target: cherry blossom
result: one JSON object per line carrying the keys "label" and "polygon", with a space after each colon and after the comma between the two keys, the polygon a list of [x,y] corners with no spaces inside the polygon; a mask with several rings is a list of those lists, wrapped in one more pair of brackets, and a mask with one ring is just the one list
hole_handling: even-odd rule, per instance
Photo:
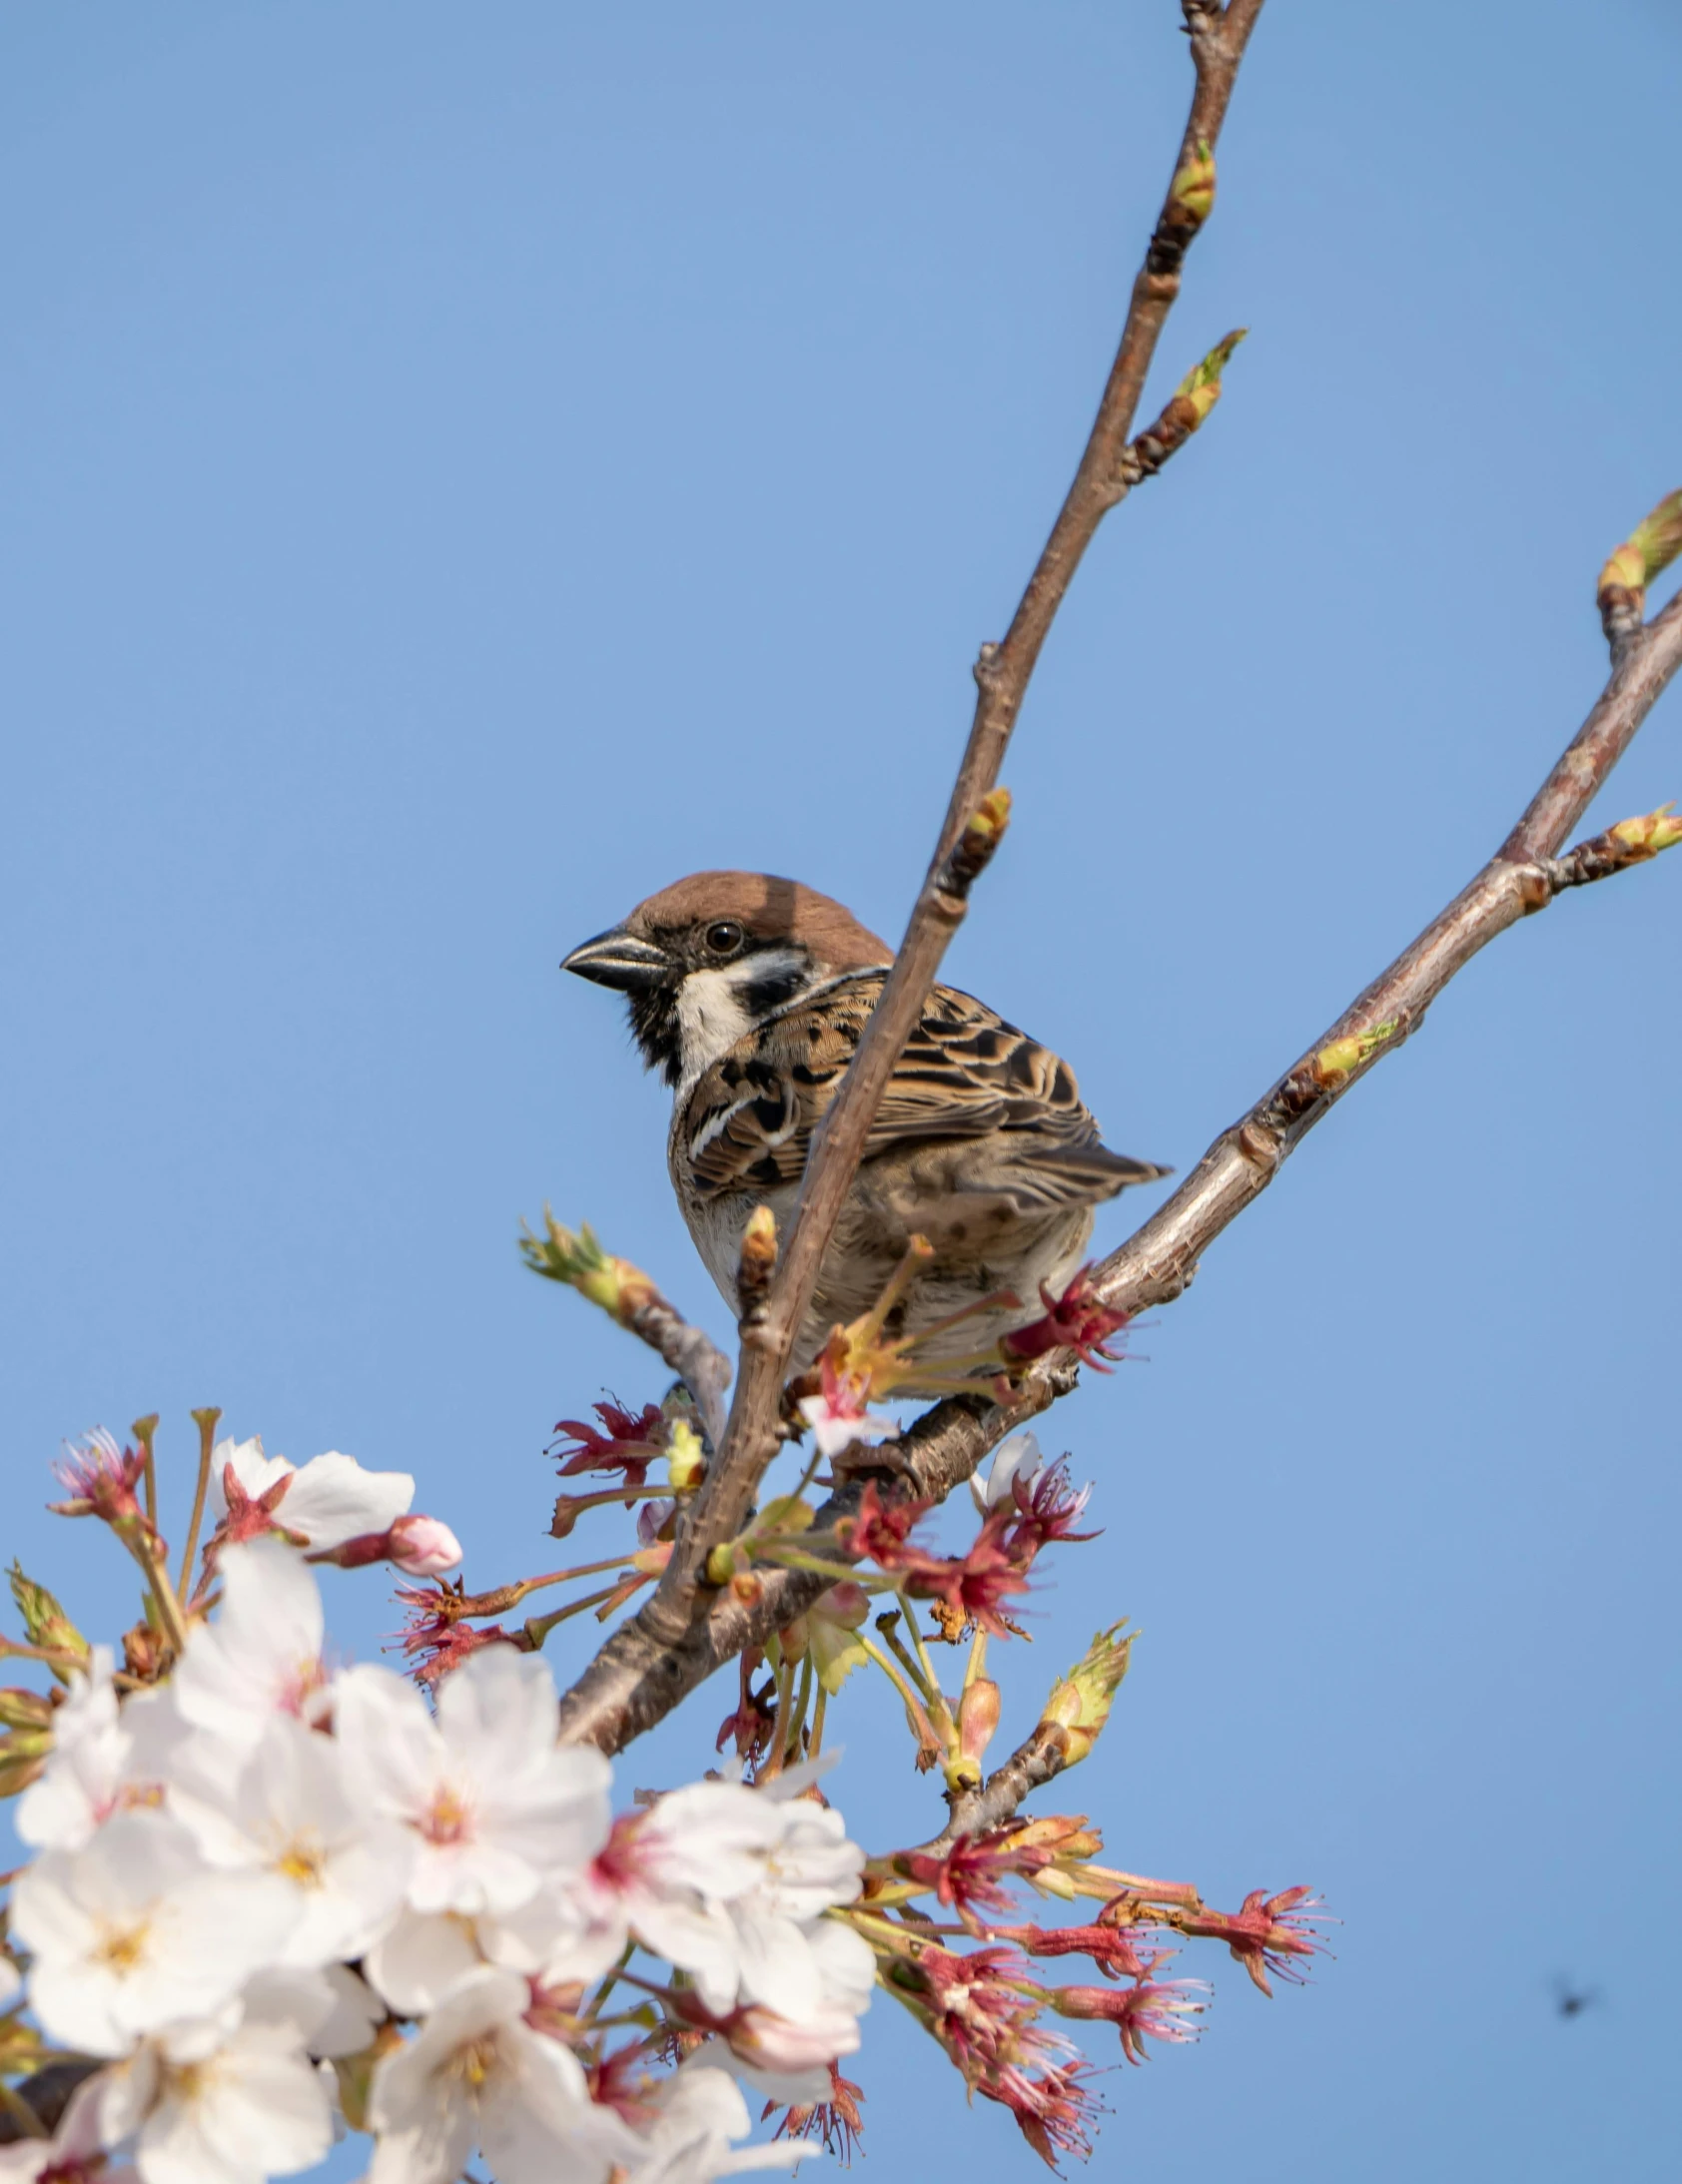
{"label": "cherry blossom", "polygon": [[800,2159],[818,2150],[814,2145],[797,2141],[732,2148],[730,2141],[744,2137],[751,2127],[746,2102],[732,2076],[708,2063],[709,2050],[705,2049],[662,2083],[652,2103],[653,2117],[642,2132],[644,2151],[630,2166],[630,2184],[706,2184],[706,2180],[748,2170],[793,2168]]}
{"label": "cherry blossom", "polygon": [[[451,2184],[477,2155],[499,2184],[691,2184],[796,2162],[857,2135],[859,2090],[841,2075],[880,1975],[947,2052],[971,2091],[1006,2106],[1045,2160],[1090,2149],[1088,2066],[1052,2021],[1113,2023],[1132,2062],[1151,2040],[1193,2039],[1201,1982],[1158,1978],[1163,1927],[1225,1941],[1261,1987],[1319,1947],[1306,1890],[1251,1895],[1233,1915],[1207,1909],[1195,1890],[1097,1867],[1101,1838],[1078,1818],[1019,1819],[872,1861],[867,1902],[864,1853],[815,1787],[834,1751],[749,1786],[741,1770],[638,1797],[614,1820],[609,1762],[592,1747],[560,1745],[557,1687],[542,1654],[477,1619],[531,1588],[616,1567],[614,1561],[472,1597],[462,1583],[404,1589],[434,1700],[381,1666],[329,1669],[315,1561],[436,1575],[460,1557],[453,1532],[409,1508],[414,1482],[333,1454],[296,1469],[250,1442],[215,1448],[220,1517],[198,1594],[171,1587],[131,1453],[99,1434],[67,1458],[68,1512],[104,1518],[140,1563],[151,1598],[122,1655],[87,1642],[46,1589],[13,1571],[30,1647],[64,1690],[7,1692],[4,1727],[21,1839],[38,1855],[14,1877],[0,1966],[0,2010],[21,2043],[55,2043],[91,2068],[53,2137],[0,2148],[0,2184],[260,2184],[320,2163],[340,2123],[374,2137],[368,2184]],[[1088,1497],[1021,1432],[972,1484],[981,1530],[964,1556],[937,1556],[911,1537],[925,1506],[870,1485],[832,1537],[843,1556],[872,1559],[906,1595],[943,1602],[942,1624],[1000,1631],[1041,1547],[1077,1534]],[[813,1687],[833,1698],[857,1658],[870,1591],[842,1578],[740,1666],[748,1750]],[[1067,1764],[1091,1748],[1127,1659],[1118,1625],[1045,1702]],[[863,1412],[876,1368],[861,1338],[827,1373],[818,1438],[892,1426]],[[1086,1925],[1000,1924],[1015,1886],[1105,1905]],[[679,1502],[643,1496],[637,1574],[658,1570]],[[956,1717],[970,1757],[976,1723],[999,1698],[976,1655]],[[1035,1960],[1077,1954],[1112,1984],[1047,1988]],[[774,2143],[752,2144],[746,2087],[785,2112]],[[905,1890],[949,1914],[915,1924]],[[751,1681],[769,1655],[778,1673],[760,1694]],[[981,1946],[945,1948],[961,1927]]]}
{"label": "cherry blossom", "polygon": [[638,2144],[614,2111],[591,2101],[582,2068],[569,2048],[534,2031],[524,2021],[529,1988],[517,1974],[486,1967],[466,1976],[428,2017],[417,2036],[384,2058],[376,2070],[369,2115],[378,2139],[368,2184],[452,2184],[479,2149],[500,2184],[550,2184],[561,2174],[572,2184],[603,2184],[612,2166],[634,2160]]}
{"label": "cherry blossom", "polygon": [[172,1751],[188,1733],[168,1692],[136,1693],[120,1711],[112,1680],[114,1663],[110,1647],[94,1647],[88,1671],[71,1671],[66,1697],[53,1716],[54,1745],[40,1778],[20,1797],[14,1821],[21,1840],[35,1848],[76,1848],[87,1842],[106,1820],[125,1807],[160,1805]]}
{"label": "cherry blossom", "polygon": [[29,1980],[30,2003],[52,2038],[94,2055],[121,2055],[137,2037],[179,2019],[210,2015],[236,1995],[245,1981],[280,1949],[292,1915],[290,1892],[269,1874],[207,1871],[188,1828],[164,1813],[140,1811],[116,1815],[81,1850],[48,1852],[19,1876],[12,1899],[12,1930],[35,1957]]}
{"label": "cherry blossom", "polygon": [[187,1788],[172,1802],[212,1865],[267,1871],[287,1890],[292,1918],[277,1962],[306,1968],[361,1957],[391,1923],[404,1898],[416,1855],[413,1835],[396,1821],[368,1812],[350,1790],[342,1747],[294,1719],[274,1714],[266,1723],[262,1739],[230,1786],[219,1771],[202,1779],[195,1795],[190,1755],[183,1757]]}
{"label": "cherry blossom", "polygon": [[283,1457],[266,1457],[259,1437],[242,1442],[224,1441],[213,1450],[210,1505],[218,1520],[218,1537],[235,1545],[263,1534],[278,1534],[292,1545],[318,1550],[333,1549],[363,1534],[384,1533],[410,1509],[416,1485],[411,1474],[369,1471],[348,1455],[332,1451],[297,1467]]}
{"label": "cherry blossom", "polygon": [[312,2167],[324,2158],[334,2141],[333,2113],[328,2093],[304,2043],[302,2028],[290,2009],[249,2002],[232,2026],[205,2019],[173,2028],[144,2043],[129,2060],[97,2081],[101,2132],[108,2146],[133,2140],[141,2184],[259,2184]]}
{"label": "cherry blossom", "polygon": [[607,1840],[610,1768],[594,1749],[556,1746],[557,1699],[551,1671],[541,1658],[496,1645],[473,1655],[439,1685],[435,1722],[416,1688],[386,1670],[364,1665],[346,1672],[334,1687],[336,1724],[353,1796],[372,1814],[385,1816],[410,1829],[416,1849],[407,1898],[419,1912],[505,1913],[530,1900],[549,1873],[580,1868]]}
{"label": "cherry blossom", "polygon": [[219,1566],[224,1602],[214,1623],[197,1627],[169,1686],[182,1716],[191,1724],[214,1735],[234,1751],[252,1751],[277,1712],[315,1723],[325,1717],[329,1703],[323,1658],[324,1618],[318,1583],[302,1561],[273,1540],[256,1540],[247,1546],[223,1550]]}

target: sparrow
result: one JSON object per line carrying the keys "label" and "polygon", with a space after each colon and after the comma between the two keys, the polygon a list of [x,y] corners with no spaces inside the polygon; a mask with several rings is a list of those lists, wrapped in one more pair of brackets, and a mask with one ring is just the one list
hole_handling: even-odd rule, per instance
{"label": "sparrow", "polygon": [[[936,1373],[932,1393],[1006,1334],[1039,1319],[1081,1268],[1098,1202],[1172,1171],[1108,1149],[1066,1064],[973,997],[944,985],[933,988],[887,1088],[790,1359],[795,1373],[812,1365],[832,1329],[872,1310],[918,1234],[934,1251],[888,1321],[887,1334],[917,1338],[914,1357]],[[894,952],[839,903],[795,880],[720,870],[692,875],[641,902],[622,923],[574,948],[560,968],[626,996],[633,1043],[674,1090],[667,1162],[678,1201],[701,1258],[734,1313],[743,1228],[762,1202],[786,1235],[812,1138],[879,999]]]}

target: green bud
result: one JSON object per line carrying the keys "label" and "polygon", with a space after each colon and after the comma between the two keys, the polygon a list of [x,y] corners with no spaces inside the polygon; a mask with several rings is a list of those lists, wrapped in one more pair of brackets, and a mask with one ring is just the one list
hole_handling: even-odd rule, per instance
{"label": "green bud", "polygon": [[27,1730],[45,1729],[50,1726],[53,1712],[52,1704],[44,1695],[16,1687],[0,1688],[0,1728]]}
{"label": "green bud", "polygon": [[1073,1766],[1089,1756],[1108,1720],[1115,1695],[1128,1670],[1134,1633],[1124,1634],[1124,1622],[1096,1635],[1084,1659],[1054,1687],[1042,1716],[1041,1729],[1056,1728],[1064,1732],[1065,1766]]}
{"label": "green bud", "polygon": [[49,1664],[59,1681],[68,1682],[68,1666],[88,1667],[90,1646],[50,1591],[28,1578],[15,1560],[9,1575],[11,1590],[30,1642],[48,1652],[67,1657],[67,1665]]}

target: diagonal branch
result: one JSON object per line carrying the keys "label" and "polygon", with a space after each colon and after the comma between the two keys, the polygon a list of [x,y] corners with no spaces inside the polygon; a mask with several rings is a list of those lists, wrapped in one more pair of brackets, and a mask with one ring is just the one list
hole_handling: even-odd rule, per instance
{"label": "diagonal branch", "polygon": [[1429,1005],[1467,961],[1519,919],[1548,905],[1562,887],[1578,883],[1557,868],[1553,855],[1599,789],[1682,661],[1681,594],[1625,648],[1602,696],[1500,850],[1469,885],[1244,1117],[1219,1137],[1185,1181],[1142,1227],[1094,1271],[1094,1286],[1106,1304],[1131,1314],[1182,1295],[1206,1246],[1267,1185],[1296,1144],[1362,1075],[1417,1030]]}
{"label": "diagonal branch", "polygon": [[[814,1295],[818,1274],[886,1087],[965,911],[968,889],[1003,830],[1003,811],[992,803],[1001,763],[1042,644],[1102,516],[1156,463],[1127,444],[1134,415],[1162,330],[1179,290],[1181,262],[1214,203],[1213,151],[1261,0],[1182,0],[1196,71],[1195,92],[1174,176],[1133,292],[1121,342],[1077,474],[1003,642],[984,646],[975,670],[978,693],[972,728],[935,851],[896,959],[847,1075],[813,1141],[782,1260],[764,1310],[743,1331],[740,1375],[718,1459],[681,1530],[661,1584],[639,1616],[651,1636],[670,1647],[689,1632],[711,1547],[739,1532],[760,1479],[779,1447],[779,1415],[791,1350]],[[1183,423],[1177,439],[1171,433],[1156,462],[1193,427]]]}
{"label": "diagonal branch", "polygon": [[[1553,856],[1682,662],[1682,594],[1627,644],[1604,693],[1503,849],[1484,871],[1240,1122],[1222,1134],[1174,1196],[1094,1272],[1104,1299],[1131,1313],[1182,1295],[1205,1248],[1261,1193],[1296,1142],[1350,1086],[1416,1029],[1428,1004],[1461,966],[1500,932],[1562,891],[1641,860],[1676,834],[1629,822],[1559,858]],[[652,1726],[727,1660],[790,1623],[825,1589],[825,1578],[766,1569],[755,1600],[719,1593],[675,1640],[663,1639],[638,1616],[614,1634],[561,1704],[561,1737],[615,1751]],[[948,1399],[927,1412],[894,1449],[903,1467],[881,1487],[885,1500],[938,1501],[969,1477],[996,1444],[1076,1385],[1076,1362],[1066,1351],[1043,1358],[1019,1381],[1009,1405],[991,1406],[979,1398]],[[999,1774],[1025,1791],[1058,1772],[1033,1739]],[[856,1477],[837,1491],[814,1520],[825,1531],[856,1509],[863,1487]],[[993,1778],[975,1810],[993,1820],[1008,1817],[1008,1791]],[[1512,844],[1544,809],[1533,855],[1512,859]]]}

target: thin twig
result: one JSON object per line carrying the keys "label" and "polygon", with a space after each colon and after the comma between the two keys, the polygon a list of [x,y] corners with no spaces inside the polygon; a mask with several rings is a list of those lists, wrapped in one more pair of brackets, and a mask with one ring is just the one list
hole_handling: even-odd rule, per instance
{"label": "thin twig", "polygon": [[1105,514],[1148,467],[1127,464],[1128,435],[1163,327],[1180,288],[1180,264],[1214,202],[1213,152],[1261,0],[1182,0],[1196,71],[1195,91],[1176,169],[1134,290],[1116,359],[1072,486],[1002,643],[985,645],[974,672],[979,691],[970,737],[930,865],[899,951],[848,1072],[813,1138],[792,1223],[765,1309],[743,1332],[740,1375],[717,1461],[680,1530],[667,1571],[641,1616],[651,1634],[667,1646],[680,1642],[695,1621],[697,1592],[711,1549],[739,1532],[762,1475],[781,1445],[778,1421],[790,1353],[813,1297],[821,1265],[885,1090],[965,911],[968,889],[1003,827],[986,809],[1037,658],[1082,557]]}
{"label": "thin twig", "polygon": [[940,1834],[922,1847],[935,1855],[943,1851],[961,1835],[979,1834],[1011,1818],[1032,1790],[1043,1787],[1061,1773],[1067,1763],[1068,1737],[1058,1725],[1041,1722],[1005,1763],[989,1777],[983,1789],[953,1794],[951,1815]]}
{"label": "thin twig", "polygon": [[575,1233],[557,1222],[545,1206],[541,1235],[523,1227],[518,1247],[527,1266],[539,1275],[574,1289],[657,1352],[690,1390],[711,1450],[716,1450],[722,1437],[725,1415],[723,1395],[731,1380],[731,1363],[701,1330],[686,1321],[643,1270],[605,1250],[586,1223]]}
{"label": "thin twig", "polygon": [[624,1324],[656,1352],[689,1389],[711,1448],[717,1449],[724,1430],[725,1416],[724,1396],[733,1371],[729,1360],[700,1328],[686,1321],[663,1295],[656,1294],[634,1309]]}

